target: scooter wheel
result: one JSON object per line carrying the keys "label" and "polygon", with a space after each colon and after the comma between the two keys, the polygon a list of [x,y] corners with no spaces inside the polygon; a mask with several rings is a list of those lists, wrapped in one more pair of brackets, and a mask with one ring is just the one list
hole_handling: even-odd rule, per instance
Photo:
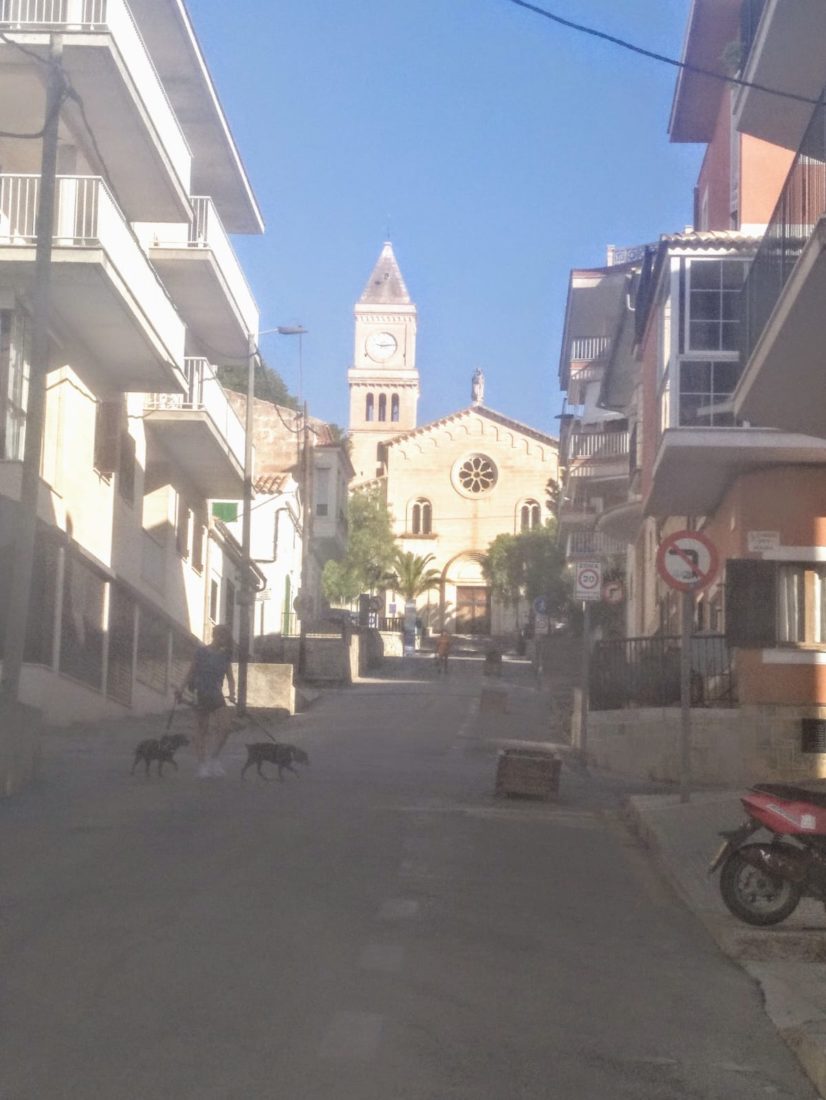
{"label": "scooter wheel", "polygon": [[743,859],[739,848],[729,856],[723,865],[720,875],[720,887],[723,900],[731,913],[746,923],[757,926],[768,926],[782,922],[796,909],[801,897],[801,888],[795,884],[770,874]]}

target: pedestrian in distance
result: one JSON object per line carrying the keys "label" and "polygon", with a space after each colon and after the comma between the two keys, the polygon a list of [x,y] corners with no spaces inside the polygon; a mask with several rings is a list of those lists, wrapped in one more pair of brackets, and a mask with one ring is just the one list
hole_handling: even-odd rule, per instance
{"label": "pedestrian in distance", "polygon": [[442,630],[436,645],[436,655],[439,674],[447,673],[448,669],[448,659],[452,643],[452,639],[446,630]]}
{"label": "pedestrian in distance", "polygon": [[214,743],[210,751],[211,717],[226,706],[223,690],[225,678],[228,686],[230,702],[235,702],[235,682],[231,664],[233,645],[230,628],[225,625],[216,625],[213,630],[212,641],[207,645],[198,646],[181,688],[175,693],[179,702],[185,688],[195,693],[195,712],[196,726],[194,745],[198,765],[197,774],[199,778],[221,777],[226,774],[219,757],[229,735],[229,726],[225,723],[217,726],[214,731]]}

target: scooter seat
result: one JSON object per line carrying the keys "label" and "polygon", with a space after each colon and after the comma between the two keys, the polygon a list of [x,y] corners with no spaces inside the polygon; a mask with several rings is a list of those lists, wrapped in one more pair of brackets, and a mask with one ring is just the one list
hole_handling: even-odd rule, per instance
{"label": "scooter seat", "polygon": [[755,791],[773,796],[787,801],[800,802],[807,802],[814,805],[826,808],[826,789],[813,789],[799,785],[776,783],[761,783],[752,787]]}

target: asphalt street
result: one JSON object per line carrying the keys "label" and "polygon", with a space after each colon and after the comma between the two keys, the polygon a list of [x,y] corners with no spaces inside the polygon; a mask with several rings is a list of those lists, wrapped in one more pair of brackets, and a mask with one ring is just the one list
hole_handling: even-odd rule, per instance
{"label": "asphalt street", "polygon": [[719,951],[698,920],[683,906],[621,824],[617,811],[628,786],[564,768],[560,800],[552,804],[494,798],[495,738],[542,738],[545,695],[531,688],[529,668],[505,665],[510,714],[480,714],[481,661],[457,658],[447,678],[438,678],[433,661],[417,655],[388,665],[382,677],[329,694],[276,732],[309,752],[311,766],[281,782],[238,778],[252,730],[230,740],[225,779],[197,780],[192,757],[182,750],[179,771],[161,779],[129,775],[135,728],[75,730],[46,738],[43,780],[36,788],[0,805],[2,839],[0,1089],[2,1100],[181,1098],[187,1100],[639,1100],[809,1098],[817,1095],[763,1012],[758,987]]}

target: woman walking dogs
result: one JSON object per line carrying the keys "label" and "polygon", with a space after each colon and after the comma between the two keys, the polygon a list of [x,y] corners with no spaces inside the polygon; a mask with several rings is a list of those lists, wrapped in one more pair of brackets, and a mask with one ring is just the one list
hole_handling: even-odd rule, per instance
{"label": "woman walking dogs", "polygon": [[209,752],[210,715],[226,706],[222,687],[226,677],[230,701],[235,702],[235,683],[231,664],[232,654],[232,637],[230,629],[225,625],[218,625],[214,627],[211,644],[198,647],[196,651],[182,686],[175,695],[179,700],[185,687],[195,692],[196,729],[194,742],[198,765],[197,774],[199,778],[219,777],[226,774],[219,757],[229,734],[229,727],[225,725],[215,730],[215,745]]}

